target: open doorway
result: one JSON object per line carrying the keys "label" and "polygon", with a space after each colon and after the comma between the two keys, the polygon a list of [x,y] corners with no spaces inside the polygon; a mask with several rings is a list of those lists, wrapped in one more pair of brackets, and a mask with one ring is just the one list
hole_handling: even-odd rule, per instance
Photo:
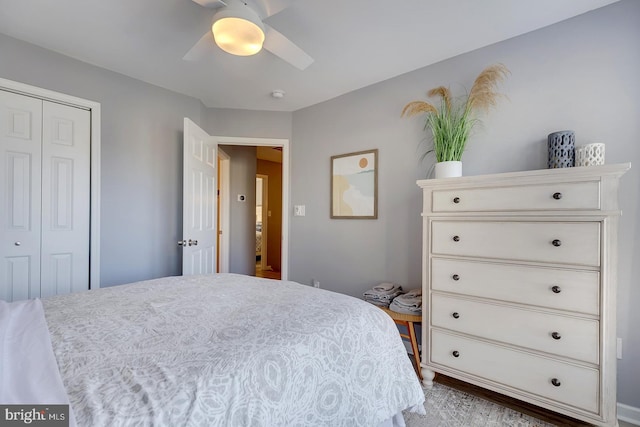
{"label": "open doorway", "polygon": [[[288,140],[257,138],[225,137],[215,137],[218,143],[220,152],[226,153],[229,157],[226,163],[229,167],[225,172],[225,161],[218,164],[221,176],[219,177],[220,191],[219,203],[220,235],[219,247],[220,259],[219,271],[253,275],[258,266],[258,276],[287,280],[288,258],[288,187],[289,161]],[[258,174],[267,177],[262,181],[267,205],[262,204],[262,222],[256,217],[257,205],[253,200],[259,197],[256,188]],[[258,257],[256,236],[259,231],[263,234],[264,241]],[[222,260],[226,256],[227,269]],[[275,155],[272,159],[266,157]]]}

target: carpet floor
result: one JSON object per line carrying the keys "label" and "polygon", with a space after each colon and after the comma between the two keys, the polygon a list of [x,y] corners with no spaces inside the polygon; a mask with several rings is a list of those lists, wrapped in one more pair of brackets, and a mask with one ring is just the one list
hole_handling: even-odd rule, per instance
{"label": "carpet floor", "polygon": [[425,389],[425,401],[424,406],[428,415],[423,415],[407,412],[403,413],[407,427],[484,427],[503,426],[526,427],[553,427],[553,425],[530,416],[470,394],[452,388],[436,382],[432,389]]}

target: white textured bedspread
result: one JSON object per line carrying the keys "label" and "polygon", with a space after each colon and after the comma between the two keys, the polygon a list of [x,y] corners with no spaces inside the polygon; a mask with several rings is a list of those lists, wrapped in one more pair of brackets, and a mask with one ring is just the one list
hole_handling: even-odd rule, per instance
{"label": "white textured bedspread", "polygon": [[43,300],[55,356],[79,426],[155,425],[160,426],[374,426],[402,410],[415,405],[421,410],[424,395],[393,321],[380,309],[355,298],[290,282],[269,280],[230,274],[211,276],[172,277],[50,298]]}

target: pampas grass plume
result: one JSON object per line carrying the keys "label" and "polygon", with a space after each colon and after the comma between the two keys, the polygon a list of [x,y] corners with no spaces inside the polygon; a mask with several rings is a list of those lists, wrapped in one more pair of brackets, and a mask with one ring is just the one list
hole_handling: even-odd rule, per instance
{"label": "pampas grass plume", "polygon": [[439,108],[430,103],[423,101],[412,101],[403,108],[401,115],[410,117],[421,114],[426,114],[425,129],[430,129],[433,136],[433,148],[425,153],[423,156],[433,151],[437,161],[461,160],[470,131],[478,121],[472,114],[477,110],[487,111],[491,108],[496,106],[498,100],[502,95],[497,92],[497,87],[509,75],[509,70],[502,64],[495,64],[484,69],[476,78],[467,98],[453,99],[449,88],[441,85],[428,91],[428,97],[439,97],[441,101]]}

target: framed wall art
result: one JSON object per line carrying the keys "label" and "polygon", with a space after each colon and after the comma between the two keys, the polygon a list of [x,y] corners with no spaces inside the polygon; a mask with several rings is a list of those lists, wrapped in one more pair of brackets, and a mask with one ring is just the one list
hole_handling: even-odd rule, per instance
{"label": "framed wall art", "polygon": [[333,156],[331,158],[331,219],[377,219],[377,165],[378,149],[369,150]]}

